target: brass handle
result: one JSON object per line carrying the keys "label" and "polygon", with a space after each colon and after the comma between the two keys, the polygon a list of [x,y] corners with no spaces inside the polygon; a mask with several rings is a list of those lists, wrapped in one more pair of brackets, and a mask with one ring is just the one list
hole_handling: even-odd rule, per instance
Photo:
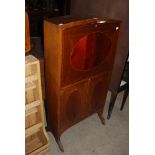
{"label": "brass handle", "polygon": [[116,32],[119,28],[120,27],[116,27]]}
{"label": "brass handle", "polygon": [[98,24],[102,24],[107,22],[104,20],[100,20],[102,21],[97,21]]}

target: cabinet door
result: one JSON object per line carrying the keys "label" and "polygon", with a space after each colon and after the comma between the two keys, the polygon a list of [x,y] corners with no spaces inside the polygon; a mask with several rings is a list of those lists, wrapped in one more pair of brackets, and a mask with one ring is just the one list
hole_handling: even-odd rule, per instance
{"label": "cabinet door", "polygon": [[89,84],[89,107],[90,113],[92,113],[104,108],[105,101],[108,89],[109,83],[109,79],[110,79],[107,73],[104,74],[92,77]]}
{"label": "cabinet door", "polygon": [[66,88],[65,88],[61,91],[60,104],[60,125],[61,131],[63,131],[74,124],[81,120],[81,119],[85,117],[86,105],[87,92],[88,84],[87,80],[83,80],[85,81],[80,82]]}
{"label": "cabinet door", "polygon": [[115,53],[115,49],[113,47],[116,41],[117,40],[113,38],[116,32],[116,25],[111,23],[107,23],[100,25],[94,23],[92,24],[88,24],[80,26],[70,28],[63,31],[63,48],[62,57],[63,63],[62,61],[61,76],[61,86],[65,86],[66,85],[74,82],[81,79],[89,77],[92,72],[99,73],[99,72],[103,72],[105,70],[110,70],[112,69],[113,59]]}

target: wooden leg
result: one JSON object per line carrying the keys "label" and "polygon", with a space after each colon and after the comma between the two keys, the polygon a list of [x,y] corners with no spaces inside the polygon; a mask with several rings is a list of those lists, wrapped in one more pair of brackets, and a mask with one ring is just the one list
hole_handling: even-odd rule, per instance
{"label": "wooden leg", "polygon": [[117,97],[117,92],[112,92],[111,95],[111,97],[109,105],[108,114],[107,119],[110,119],[112,112],[115,102],[115,101]]}
{"label": "wooden leg", "polygon": [[103,116],[102,117],[102,112],[97,112],[100,120],[103,125],[105,125],[105,120]]}
{"label": "wooden leg", "polygon": [[60,139],[60,134],[57,134],[53,133],[51,129],[50,128],[49,129],[47,125],[47,130],[51,132],[53,135],[55,139],[57,144],[58,144],[58,146],[62,153],[63,151],[64,153],[64,149]]}
{"label": "wooden leg", "polygon": [[124,92],[122,103],[120,110],[122,111],[124,107],[126,100],[128,96],[129,90],[127,88]]}
{"label": "wooden leg", "polygon": [[55,138],[60,150],[62,151],[60,152],[64,152],[64,149],[62,144],[60,138]]}

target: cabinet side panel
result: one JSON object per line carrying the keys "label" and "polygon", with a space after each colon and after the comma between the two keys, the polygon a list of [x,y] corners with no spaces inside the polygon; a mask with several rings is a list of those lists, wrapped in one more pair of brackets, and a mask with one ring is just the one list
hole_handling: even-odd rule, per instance
{"label": "cabinet side panel", "polygon": [[59,99],[58,94],[60,79],[59,80],[60,70],[60,51],[60,44],[59,46],[60,40],[60,32],[58,28],[53,24],[46,21],[44,21],[44,49],[45,67],[45,76],[46,82],[45,81],[46,90],[46,95],[47,113],[47,120],[48,128],[52,131],[55,136],[58,134],[58,128],[59,121],[58,117],[59,111]]}
{"label": "cabinet side panel", "polygon": [[[116,31],[115,30],[113,41],[114,39],[113,43],[114,42],[112,47],[113,57],[111,61],[112,66],[112,70],[111,71],[115,70],[113,69],[115,68],[114,64],[116,60],[116,56],[118,55],[117,47],[118,47],[119,38],[120,34],[120,30],[122,26],[122,23],[121,23],[116,26],[120,28]],[[114,76],[113,74],[112,76],[113,72],[111,73],[110,77],[110,81],[109,90],[113,90],[112,89],[111,85],[112,87],[113,85],[115,81],[116,80],[112,80],[112,78],[117,79],[117,78],[120,74],[120,71],[122,70],[118,70],[117,74]],[[122,61],[121,59],[120,62]]]}
{"label": "cabinet side panel", "polygon": [[60,58],[59,55],[60,57],[60,32],[56,25],[53,24],[48,22],[44,21],[44,49],[45,65],[45,72],[49,74],[46,74],[46,76],[50,77],[50,81],[54,82],[57,86],[59,83],[59,64],[58,62]]}

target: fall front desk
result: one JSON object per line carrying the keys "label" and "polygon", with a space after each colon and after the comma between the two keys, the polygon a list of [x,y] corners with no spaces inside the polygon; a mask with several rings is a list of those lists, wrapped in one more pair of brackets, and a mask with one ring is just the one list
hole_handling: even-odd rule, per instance
{"label": "fall front desk", "polygon": [[46,99],[47,113],[47,120],[48,130],[52,132],[57,142],[61,151],[64,151],[64,149],[60,139],[61,134],[67,129],[77,123],[91,115],[97,113],[102,123],[104,124],[104,119],[102,115],[103,111],[110,80],[115,56],[117,45],[117,43],[120,27],[121,22],[116,20],[109,19],[91,18],[80,18],[68,16],[49,19],[44,21],[44,48],[45,70]]}

